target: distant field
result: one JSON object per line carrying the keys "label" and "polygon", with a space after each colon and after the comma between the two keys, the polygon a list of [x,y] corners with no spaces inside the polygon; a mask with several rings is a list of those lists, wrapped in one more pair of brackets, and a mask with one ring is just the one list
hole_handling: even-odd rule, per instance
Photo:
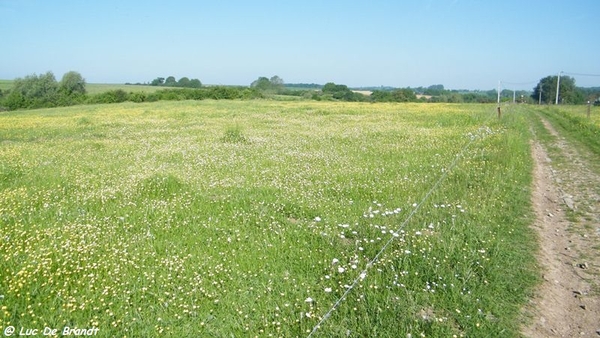
{"label": "distant field", "polygon": [[86,89],[89,94],[96,94],[104,92],[111,90],[116,90],[120,89],[129,92],[144,92],[149,93],[154,92],[158,90],[172,88],[170,87],[147,86],[139,85],[135,85],[113,84],[99,84],[91,83],[86,85]]}
{"label": "distant field", "polygon": [[0,80],[0,90],[6,90],[11,88],[12,86],[13,81],[11,80]]}
{"label": "distant field", "polygon": [[[170,88],[170,87],[144,86],[133,85],[117,84],[104,84],[88,83],[86,85],[86,89],[89,94],[96,94],[104,92],[111,90],[116,90],[120,89],[129,92],[143,92],[150,93],[158,90]],[[0,90],[4,90],[9,89],[12,87],[13,80],[0,80]]]}
{"label": "distant field", "polygon": [[501,121],[495,117],[495,105],[468,104],[395,104],[206,100],[81,106],[0,113],[0,328],[11,326],[29,328],[58,327],[99,328],[98,337],[149,337],[154,336],[187,337],[306,336],[348,288],[354,287],[318,330],[318,337],[510,337],[519,335],[521,311],[539,274],[535,267],[536,240],[530,227],[531,160],[526,106],[505,111]]}

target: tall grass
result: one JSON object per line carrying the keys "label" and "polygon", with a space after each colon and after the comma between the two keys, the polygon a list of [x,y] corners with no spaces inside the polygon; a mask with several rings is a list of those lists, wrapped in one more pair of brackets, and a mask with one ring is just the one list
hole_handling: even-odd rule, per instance
{"label": "tall grass", "polygon": [[[129,103],[2,113],[0,117],[0,275],[0,330],[10,325],[29,328],[99,327],[99,336],[306,336],[357,277],[360,281],[317,332],[319,336],[518,336],[519,310],[536,282],[534,264],[535,239],[528,227],[530,171],[527,121],[519,114],[506,114],[501,121],[494,118],[494,105],[384,104],[209,100],[198,102]],[[445,171],[448,177],[425,200],[408,224],[400,226]],[[372,266],[367,265],[391,237],[395,239]],[[457,154],[461,154],[452,171],[448,171]]]}

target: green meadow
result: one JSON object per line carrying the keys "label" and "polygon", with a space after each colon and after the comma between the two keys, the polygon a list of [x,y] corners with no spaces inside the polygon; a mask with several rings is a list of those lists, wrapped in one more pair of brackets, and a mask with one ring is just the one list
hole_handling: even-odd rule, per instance
{"label": "green meadow", "polygon": [[98,328],[98,337],[192,336],[223,337],[305,337],[313,331],[317,337],[470,337],[519,336],[523,309],[538,280],[535,259],[536,239],[532,229],[530,132],[526,106],[510,106],[498,120],[495,105],[463,104],[387,104],[292,101],[218,101],[206,100],[78,106],[0,113],[0,328]]}

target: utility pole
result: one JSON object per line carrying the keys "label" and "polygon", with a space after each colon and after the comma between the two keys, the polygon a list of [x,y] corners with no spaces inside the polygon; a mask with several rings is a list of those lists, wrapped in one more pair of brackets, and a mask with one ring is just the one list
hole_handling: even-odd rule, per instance
{"label": "utility pole", "polygon": [[513,105],[516,101],[516,92],[517,91],[513,90]]}
{"label": "utility pole", "polygon": [[498,82],[497,97],[497,103],[499,107],[500,105],[500,95],[501,81]]}
{"label": "utility pole", "polygon": [[559,93],[560,81],[560,77],[562,72],[561,70],[558,74],[557,85],[556,97],[555,104],[558,105],[559,101]]}
{"label": "utility pole", "polygon": [[539,90],[539,94],[538,105],[541,105],[542,89],[543,88],[541,84],[541,83],[540,81]]}

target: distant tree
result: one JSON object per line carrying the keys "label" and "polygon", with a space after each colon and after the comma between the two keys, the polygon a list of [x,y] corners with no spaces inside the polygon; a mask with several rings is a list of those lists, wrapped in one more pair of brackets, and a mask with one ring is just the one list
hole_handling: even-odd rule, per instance
{"label": "distant tree", "polygon": [[177,84],[177,82],[175,78],[176,77],[170,76],[168,77],[167,77],[164,83],[165,86],[176,86]]}
{"label": "distant tree", "polygon": [[340,84],[336,84],[332,82],[328,82],[330,83],[327,83],[323,86],[322,91],[324,93],[332,93],[345,92],[350,91],[348,87],[345,85]]}
{"label": "distant tree", "polygon": [[273,89],[279,90],[283,89],[284,85],[284,81],[278,76],[276,75],[272,77],[271,76],[270,81],[271,85]]}
{"label": "distant tree", "polygon": [[190,87],[190,79],[186,77],[181,77],[177,83],[177,86],[180,87]]}
{"label": "distant tree", "polygon": [[200,88],[203,84],[197,79],[190,79],[187,77],[182,77],[177,81],[174,76],[170,76],[166,78],[166,79],[162,77],[158,77],[151,82],[150,85],[153,86],[179,87],[184,88]]}
{"label": "distant tree", "polygon": [[373,91],[370,97],[371,101],[378,102],[412,102],[417,100],[416,96],[413,90],[409,88],[402,88],[404,89],[399,89],[391,91],[387,91],[377,90]]}
{"label": "distant tree", "polygon": [[330,82],[324,85],[322,89],[323,97],[322,99],[333,98],[331,99],[346,101],[368,101],[368,97],[360,93],[356,93],[349,89],[346,85],[341,84],[337,84]]}
{"label": "distant tree", "polygon": [[535,100],[540,101],[547,104],[555,101],[550,101],[555,99],[556,87],[557,76],[548,76],[541,79],[533,90],[532,97]]}
{"label": "distant tree", "polygon": [[442,84],[438,84],[436,85],[432,85],[428,87],[428,88],[424,90],[424,94],[428,95],[437,96],[444,94],[445,92],[444,86]]}
{"label": "distant tree", "polygon": [[600,97],[600,87],[593,87],[583,88],[579,87],[578,89],[581,91],[584,96],[584,98],[586,101],[594,102],[596,99]]}
{"label": "distant tree", "polygon": [[198,79],[191,79],[189,84],[190,88],[200,88],[202,85],[201,81]]}
{"label": "distant tree", "polygon": [[392,96],[390,91],[388,91],[376,90],[372,92],[371,96],[370,96],[372,101],[377,102],[392,102],[393,100]]}
{"label": "distant tree", "polygon": [[322,88],[322,92],[325,93],[332,93],[336,91],[336,84],[332,82],[327,82]]}
{"label": "distant tree", "polygon": [[[495,98],[498,96],[489,97],[486,93],[471,92],[466,93],[462,94],[462,98],[463,102],[468,103],[490,103],[495,102]],[[494,90],[494,94],[497,95],[495,92]]]}
{"label": "distant tree", "polygon": [[323,86],[319,84],[311,83],[285,83],[284,86],[290,88],[294,88],[313,89],[321,89]]}
{"label": "distant tree", "polygon": [[266,77],[259,77],[259,78],[251,83],[251,87],[259,90],[266,91],[271,89],[271,84],[270,80]]}
{"label": "distant tree", "polygon": [[164,85],[165,79],[163,77],[159,77],[155,79],[150,83],[150,85],[155,86],[160,86]]}
{"label": "distant tree", "polygon": [[461,94],[454,92],[444,95],[445,97],[445,102],[452,103],[461,103],[463,102],[463,98]]}
{"label": "distant tree", "polygon": [[[584,92],[575,86],[575,79],[568,76],[561,76],[560,79],[559,98],[559,103],[580,104],[585,102],[585,97]],[[548,76],[541,79],[539,83],[534,88],[531,96],[533,100],[538,101],[540,96],[540,90],[541,92],[541,101],[548,104],[556,102],[556,91],[558,80],[558,76]]]}
{"label": "distant tree", "polygon": [[250,87],[261,92],[266,93],[272,93],[281,92],[284,88],[284,81],[279,76],[275,75],[269,79],[266,77],[262,76],[257,79],[251,83]]}
{"label": "distant tree", "polygon": [[408,88],[403,88],[405,89],[401,89],[393,91],[392,94],[393,100],[396,102],[409,102],[416,101],[416,96],[414,92],[410,89]]}
{"label": "distant tree", "polygon": [[86,93],[86,87],[85,89],[86,84],[85,80],[80,73],[74,71],[70,71],[64,74],[59,85],[61,92],[68,96],[73,95],[82,95]]}

